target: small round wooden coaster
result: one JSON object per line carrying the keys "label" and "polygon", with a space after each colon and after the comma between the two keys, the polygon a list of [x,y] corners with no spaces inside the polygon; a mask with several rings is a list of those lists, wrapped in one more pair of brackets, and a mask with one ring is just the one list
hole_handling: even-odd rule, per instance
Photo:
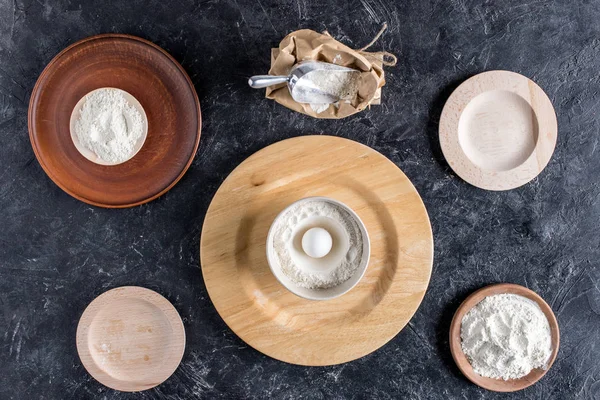
{"label": "small round wooden coaster", "polygon": [[447,161],[456,174],[469,183],[480,188],[490,190],[509,190],[525,184],[535,178],[547,165],[553,153],[557,139],[557,122],[554,109],[549,98],[539,86],[525,76],[510,71],[489,71],[477,75],[465,81],[452,94],[444,106],[439,125],[439,137],[442,150]]}
{"label": "small round wooden coaster", "polygon": [[97,380],[104,385],[117,390],[130,392],[144,390],[157,386],[171,376],[181,361],[185,347],[185,330],[179,315],[171,303],[161,295],[149,289],[131,286],[112,289],[102,294],[92,301],[85,310],[78,324],[76,339],[78,354],[86,370]]}
{"label": "small round wooden coaster", "polygon": [[[471,294],[458,308],[451,323],[450,332],[450,347],[452,355],[461,372],[472,382],[479,386],[488,390],[500,392],[511,392],[521,390],[532,385],[541,379],[551,367],[557,357],[560,341],[560,334],[557,320],[550,306],[538,295],[529,289],[519,285],[503,283],[491,285],[480,289]],[[506,380],[484,377],[474,372],[472,367],[462,350],[460,331],[463,317],[476,305],[488,296],[507,293],[523,296],[537,303],[548,320],[551,332],[552,353],[548,362],[547,369],[534,369],[527,375],[519,379]]]}

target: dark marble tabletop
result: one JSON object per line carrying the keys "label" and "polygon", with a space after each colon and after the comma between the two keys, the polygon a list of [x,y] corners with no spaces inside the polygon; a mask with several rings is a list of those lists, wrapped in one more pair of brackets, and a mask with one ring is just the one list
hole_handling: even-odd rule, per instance
{"label": "dark marble tabletop", "polygon": [[[0,0],[0,399],[126,398],[249,398],[306,399],[600,398],[600,184],[600,116],[600,1],[582,1],[354,0],[105,1]],[[373,354],[342,366],[308,368],[280,363],[245,345],[222,321],[208,298],[199,266],[199,240],[204,214],[215,191],[235,166],[257,150],[282,139],[307,134],[328,134],[350,138],[375,148],[396,163],[414,183],[428,208],[435,239],[435,260],[429,289],[413,320],[392,341]],[[185,67],[197,89],[204,118],[200,148],[191,169],[169,193],[146,205],[120,211],[91,207],[66,195],[44,173],[34,156],[26,129],[29,96],[41,70],[62,49],[77,40],[103,32],[129,33],[151,40],[169,52]],[[495,69],[513,70],[534,79],[548,94],[558,114],[559,136],[554,158],[535,181],[509,192],[492,192],[476,189],[456,177],[442,157],[436,134],[443,102],[460,82],[478,72]],[[562,343],[556,364],[539,383],[517,394],[500,395],[478,388],[463,377],[451,358],[447,340],[450,321],[458,305],[473,290],[498,281],[522,284],[536,291],[553,307],[561,327]],[[134,396],[105,388],[87,374],[75,350],[75,327],[86,305],[101,292],[122,285],[141,285],[158,291],[173,303],[184,320],[188,341],[182,364],[170,379],[156,388]],[[390,28],[373,48],[396,53],[399,65],[387,70],[383,105],[341,121],[317,120],[289,111],[247,87],[246,77],[268,71],[270,50],[289,32],[302,27],[328,32],[351,47],[361,47],[371,39],[385,20]]]}

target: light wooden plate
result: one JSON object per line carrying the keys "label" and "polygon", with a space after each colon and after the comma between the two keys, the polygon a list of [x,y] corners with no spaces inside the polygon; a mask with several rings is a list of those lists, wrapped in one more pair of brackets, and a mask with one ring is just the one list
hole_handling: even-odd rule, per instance
{"label": "light wooden plate", "polygon": [[185,347],[185,330],[179,315],[171,303],[161,295],[151,290],[139,287],[120,287],[106,292],[94,299],[85,310],[78,324],[76,339],[78,354],[86,370],[97,380],[104,385],[117,390],[130,392],[144,390],[157,386],[171,376],[181,361]]}
{"label": "light wooden plate", "polygon": [[557,123],[555,111],[549,98],[539,86],[525,76],[510,71],[489,71],[477,75],[462,83],[452,94],[444,106],[439,125],[439,137],[442,150],[447,161],[456,174],[469,183],[480,188],[490,190],[509,190],[525,184],[533,179],[546,167],[553,153],[557,139]]}
{"label": "light wooden plate", "polygon": [[[538,295],[529,289],[519,285],[503,283],[491,285],[478,290],[473,293],[460,305],[453,318],[450,329],[450,347],[452,355],[461,372],[472,382],[479,386],[488,390],[500,392],[511,392],[521,390],[532,385],[541,379],[551,367],[557,357],[560,341],[559,327],[555,316],[550,306]],[[489,378],[476,374],[462,350],[460,332],[462,319],[472,308],[488,296],[505,293],[523,296],[537,303],[548,320],[550,326],[552,338],[552,353],[546,370],[540,369],[534,369],[527,375],[519,379],[507,380]]]}
{"label": "light wooden plate", "polygon": [[[260,352],[289,363],[316,366],[344,363],[371,353],[393,338],[407,323],[416,311],[426,291],[430,277],[433,257],[433,238],[427,212],[415,188],[399,168],[381,154],[366,146],[346,139],[327,136],[305,136],[276,143],[254,154],[236,168],[218,190],[207,212],[201,238],[201,262],[203,275],[209,295],[221,317],[240,338]],[[296,296],[279,283],[269,269],[265,249],[268,230],[278,213],[294,201],[311,196],[325,196],[342,202],[356,212],[364,223],[371,239],[371,257],[365,276],[351,291],[335,299],[316,302]]]}

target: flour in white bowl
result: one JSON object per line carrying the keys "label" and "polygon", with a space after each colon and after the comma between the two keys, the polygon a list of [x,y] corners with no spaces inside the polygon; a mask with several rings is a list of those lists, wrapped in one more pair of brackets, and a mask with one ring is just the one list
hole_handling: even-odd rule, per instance
{"label": "flour in white bowl", "polygon": [[485,377],[508,380],[520,378],[527,375],[535,368],[546,369],[552,352],[551,341],[551,334],[549,322],[537,303],[525,297],[513,294],[500,294],[487,297],[470,310],[463,318],[461,324],[461,330],[462,350],[476,373]]}
{"label": "flour in white bowl", "polygon": [[124,162],[134,155],[136,142],[143,136],[143,118],[140,112],[133,106],[129,104],[121,90],[110,88],[103,88],[87,94],[74,127],[76,136],[80,144],[95,154],[105,162],[114,164]]}
{"label": "flour in white bowl", "polygon": [[[359,267],[363,257],[363,238],[361,230],[354,218],[349,212],[331,202],[320,200],[313,200],[299,203],[288,210],[275,222],[274,231],[273,247],[275,255],[283,273],[298,286],[310,289],[324,289],[334,287],[350,279]],[[309,272],[297,265],[291,253],[291,248],[293,239],[292,234],[297,226],[304,220],[312,217],[324,217],[332,219],[341,225],[348,236],[349,246],[346,254],[334,268],[322,273]]]}

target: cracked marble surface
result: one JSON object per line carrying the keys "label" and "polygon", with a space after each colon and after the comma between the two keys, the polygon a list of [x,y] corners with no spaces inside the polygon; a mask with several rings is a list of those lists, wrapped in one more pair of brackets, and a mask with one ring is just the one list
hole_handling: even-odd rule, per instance
{"label": "cracked marble surface", "polygon": [[[450,1],[314,0],[132,1],[2,0],[0,4],[0,331],[0,399],[124,398],[171,399],[205,398],[348,399],[479,399],[600,398],[600,177],[600,158],[597,148],[600,137],[600,1]],[[278,363],[247,346],[225,326],[208,299],[199,267],[199,238],[205,210],[219,185],[236,165],[254,152],[281,139],[308,134],[328,134],[346,137],[373,147],[394,161],[416,185],[430,213],[435,239],[435,259],[431,283],[423,303],[407,327],[382,349],[353,363],[324,368],[308,368]],[[27,107],[31,91],[43,67],[63,48],[77,40],[103,32],[129,33],[151,40],[170,52],[185,68],[196,86],[203,112],[203,132],[197,156],[188,173],[170,192],[149,204],[125,210],[107,210],[89,206],[64,194],[44,173],[33,155],[27,132]],[[474,188],[457,178],[442,158],[436,128],[444,101],[458,84],[474,74],[490,69],[510,69],[532,78],[546,91],[558,112],[559,134],[555,156],[539,177],[526,186],[507,192],[488,192]],[[532,288],[553,307],[561,328],[561,348],[555,365],[540,382],[524,391],[503,396],[478,388],[463,377],[451,359],[447,337],[451,317],[462,300],[475,289],[496,282],[514,282]],[[141,285],[160,292],[172,302],[184,320],[188,341],[182,365],[168,381],[156,388],[136,395],[106,389],[87,374],[75,353],[75,328],[86,305],[101,292],[121,285]],[[363,47],[387,20],[390,28],[373,48],[396,53],[399,65],[387,69],[382,105],[342,121],[318,121],[285,109],[247,87],[246,77],[268,71],[270,50],[286,33],[303,27],[327,31],[351,47]]]}

